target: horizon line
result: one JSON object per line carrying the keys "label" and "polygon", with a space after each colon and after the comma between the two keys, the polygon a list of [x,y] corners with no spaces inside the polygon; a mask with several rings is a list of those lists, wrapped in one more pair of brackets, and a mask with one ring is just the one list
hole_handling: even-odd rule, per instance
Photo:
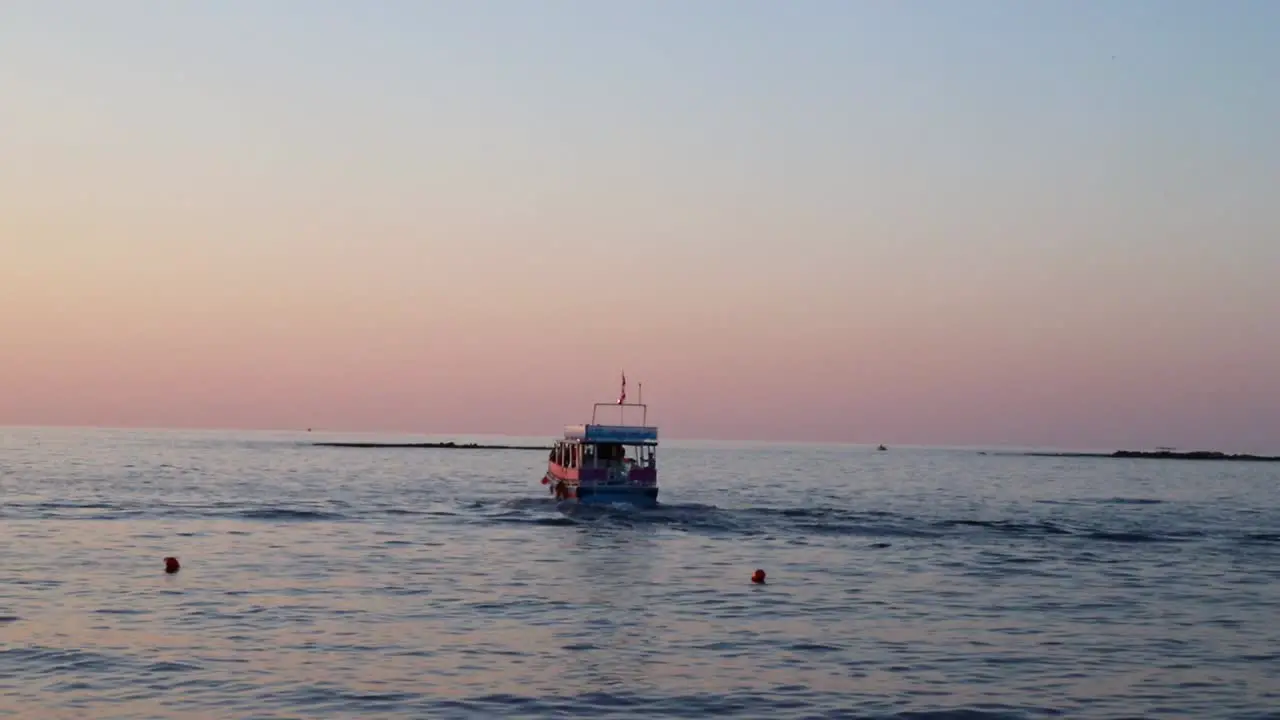
{"label": "horizon line", "polygon": [[[559,436],[540,433],[525,434],[496,432],[430,432],[419,430],[353,430],[314,428],[203,426],[95,425],[65,424],[12,424],[0,423],[0,429],[51,430],[89,430],[157,432],[264,433],[285,433],[335,435],[377,435],[416,436],[435,439],[488,437],[525,439],[545,437],[552,441]],[[789,439],[749,439],[725,437],[677,437],[663,438],[675,442],[751,444],[762,445],[801,445],[855,447],[877,447],[881,445],[891,448],[977,450],[996,449],[1019,450],[1048,450],[1062,452],[1107,452],[1141,449],[1116,445],[1107,447],[1074,446],[1047,444],[1030,445],[1002,443],[933,444],[906,442],[891,443],[882,441],[836,441]],[[1210,448],[1174,448],[1154,444],[1149,450],[1173,449],[1178,452],[1217,451]]]}

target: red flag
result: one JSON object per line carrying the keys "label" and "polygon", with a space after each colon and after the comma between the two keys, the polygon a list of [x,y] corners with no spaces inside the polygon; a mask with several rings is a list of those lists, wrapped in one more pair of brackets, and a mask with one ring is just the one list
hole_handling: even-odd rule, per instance
{"label": "red flag", "polygon": [[621,392],[617,404],[621,405],[625,402],[626,394],[626,387],[625,370],[622,374],[621,385]]}

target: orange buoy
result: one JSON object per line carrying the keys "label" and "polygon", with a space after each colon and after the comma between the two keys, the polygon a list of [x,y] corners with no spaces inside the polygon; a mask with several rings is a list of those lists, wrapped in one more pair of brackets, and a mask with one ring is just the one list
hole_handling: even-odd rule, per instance
{"label": "orange buoy", "polygon": [[165,568],[165,572],[170,574],[178,572],[180,568],[180,564],[177,558],[173,557],[164,557]]}
{"label": "orange buoy", "polygon": [[764,584],[765,582],[766,574],[764,570],[760,569],[756,569],[753,574],[751,578],[751,582],[758,584]]}

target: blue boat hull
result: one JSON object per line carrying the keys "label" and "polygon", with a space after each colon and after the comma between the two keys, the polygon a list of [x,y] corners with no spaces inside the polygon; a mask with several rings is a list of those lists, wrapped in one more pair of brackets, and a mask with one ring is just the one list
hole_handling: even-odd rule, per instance
{"label": "blue boat hull", "polygon": [[638,487],[578,486],[576,490],[576,499],[579,503],[604,505],[619,504],[628,504],[640,506],[652,506],[657,505],[658,487]]}

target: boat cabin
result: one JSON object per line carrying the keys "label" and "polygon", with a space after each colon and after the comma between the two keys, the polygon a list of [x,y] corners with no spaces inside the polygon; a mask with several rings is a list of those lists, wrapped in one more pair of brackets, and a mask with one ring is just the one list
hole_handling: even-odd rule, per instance
{"label": "boat cabin", "polygon": [[657,427],[585,424],[565,426],[564,438],[556,441],[549,457],[551,474],[560,479],[578,482],[585,485],[655,485],[657,477],[656,457],[657,441]]}
{"label": "boat cabin", "polygon": [[[563,437],[555,441],[549,455],[548,469],[541,481],[558,500],[575,500],[579,502],[612,504],[621,502],[648,506],[656,503],[658,493],[657,478],[657,460],[658,428],[647,424],[647,406],[642,403],[625,403],[625,391],[616,404],[596,403],[589,423],[565,426]],[[601,407],[615,407],[622,411],[619,424],[597,423],[597,415]],[[642,412],[640,425],[625,425],[626,408],[640,408]]]}
{"label": "boat cabin", "polygon": [[641,425],[609,424],[596,424],[596,414],[603,403],[597,403],[594,409],[591,423],[565,426],[563,438],[556,441],[550,453],[548,473],[554,478],[576,486],[625,486],[654,487],[657,482],[656,454],[658,441],[658,428],[643,424],[647,417],[647,407],[642,404],[619,403],[613,407],[640,407],[644,412]]}

